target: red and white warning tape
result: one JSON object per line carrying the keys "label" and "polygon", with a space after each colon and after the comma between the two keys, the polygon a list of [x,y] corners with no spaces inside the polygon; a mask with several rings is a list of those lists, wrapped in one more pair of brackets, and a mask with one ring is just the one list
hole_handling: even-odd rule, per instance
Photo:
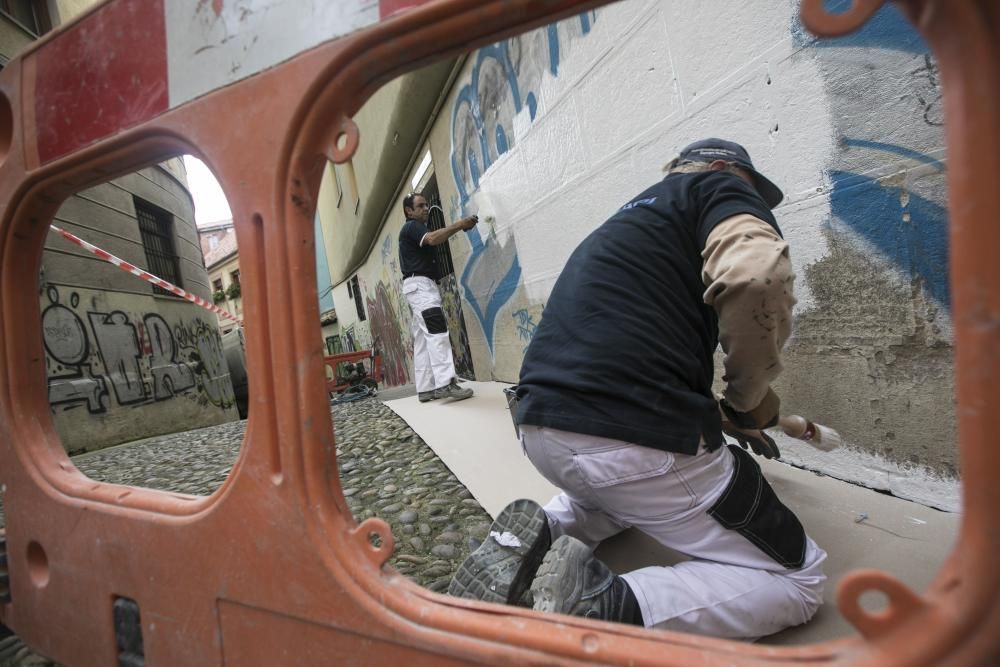
{"label": "red and white warning tape", "polygon": [[242,321],[230,313],[203,299],[187,292],[173,284],[149,273],[105,251],[54,225],[50,225],[51,229],[67,240],[85,249],[96,256],[146,281],[169,291],[176,295],[241,325]]}

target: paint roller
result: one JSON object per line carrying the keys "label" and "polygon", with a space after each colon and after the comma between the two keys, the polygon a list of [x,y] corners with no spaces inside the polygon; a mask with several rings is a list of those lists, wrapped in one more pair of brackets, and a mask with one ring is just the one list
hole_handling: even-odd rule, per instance
{"label": "paint roller", "polygon": [[497,209],[495,200],[491,195],[481,190],[472,194],[467,205],[467,209],[470,215],[476,215],[480,221],[491,226],[495,224],[497,215]]}
{"label": "paint roller", "polygon": [[[779,417],[776,427],[780,429],[785,435],[801,441],[821,451],[828,452],[838,448],[842,445],[842,437],[837,431],[829,427],[814,422],[802,416],[793,414]],[[726,419],[724,413],[722,419]]]}
{"label": "paint roller", "polygon": [[839,447],[842,443],[842,439],[839,433],[830,427],[815,423],[799,415],[787,415],[779,418],[778,427],[788,436],[800,440],[821,451],[828,452]]}

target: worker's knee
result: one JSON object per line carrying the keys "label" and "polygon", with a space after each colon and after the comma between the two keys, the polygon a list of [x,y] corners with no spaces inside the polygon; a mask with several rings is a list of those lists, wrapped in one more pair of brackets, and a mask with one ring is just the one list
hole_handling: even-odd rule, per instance
{"label": "worker's knee", "polygon": [[443,311],[440,307],[434,307],[422,311],[421,313],[428,331],[431,334],[447,333],[447,323]]}

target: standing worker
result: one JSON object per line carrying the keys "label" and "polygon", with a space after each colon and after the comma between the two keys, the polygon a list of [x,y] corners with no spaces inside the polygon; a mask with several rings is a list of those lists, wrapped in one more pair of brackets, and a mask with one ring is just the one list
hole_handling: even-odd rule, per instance
{"label": "standing worker", "polygon": [[[540,473],[563,491],[542,508],[531,500],[514,501],[499,514],[486,541],[459,567],[449,589],[454,595],[511,604],[532,602],[535,609],[725,638],[755,639],[810,620],[822,603],[824,551],[807,536],[796,515],[781,503],[746,448],[769,459],[780,456],[774,441],[761,430],[777,423],[780,401],[769,385],[781,372],[780,351],[791,332],[793,276],[788,248],[771,211],[784,197],[779,189],[756,170],[742,145],[709,138],[687,146],[666,168],[667,176],[629,202],[578,245],[556,282],[522,366],[515,410],[523,450]],[[591,553],[596,544],[632,526],[691,559],[672,566],[646,567],[618,576]],[[723,399],[713,397],[713,353],[720,342],[725,355]],[[724,447],[723,431],[743,445]]]}
{"label": "standing worker", "polygon": [[413,337],[413,351],[415,378],[419,401],[424,402],[444,398],[463,400],[473,396],[473,390],[458,385],[446,319],[441,306],[441,298],[437,285],[440,275],[434,246],[440,245],[457,232],[470,229],[479,221],[476,216],[467,217],[436,231],[429,231],[426,224],[430,208],[425,197],[415,192],[404,196],[403,207],[406,219],[399,236],[399,253],[403,282],[403,290],[411,310],[411,333]]}

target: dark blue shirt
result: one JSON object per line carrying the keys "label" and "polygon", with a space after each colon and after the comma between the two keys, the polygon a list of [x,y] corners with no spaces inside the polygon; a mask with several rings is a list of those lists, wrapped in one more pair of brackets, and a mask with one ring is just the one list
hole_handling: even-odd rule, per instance
{"label": "dark blue shirt", "polygon": [[436,248],[428,244],[421,247],[420,240],[430,231],[424,223],[413,219],[407,219],[400,231],[399,240],[399,247],[400,269],[405,277],[411,274],[422,275],[437,281],[440,276],[438,272]]}
{"label": "dark blue shirt", "polygon": [[703,302],[702,253],[711,230],[722,220],[746,212],[772,225],[780,233],[772,213],[751,185],[732,173],[715,171],[670,175],[636,197],[592,233],[575,249],[555,284],[522,365],[518,391],[520,423],[616,439],[673,452],[695,454],[702,438],[712,448],[723,445],[719,412],[711,390],[714,376],[713,354],[719,340],[716,311]]}

